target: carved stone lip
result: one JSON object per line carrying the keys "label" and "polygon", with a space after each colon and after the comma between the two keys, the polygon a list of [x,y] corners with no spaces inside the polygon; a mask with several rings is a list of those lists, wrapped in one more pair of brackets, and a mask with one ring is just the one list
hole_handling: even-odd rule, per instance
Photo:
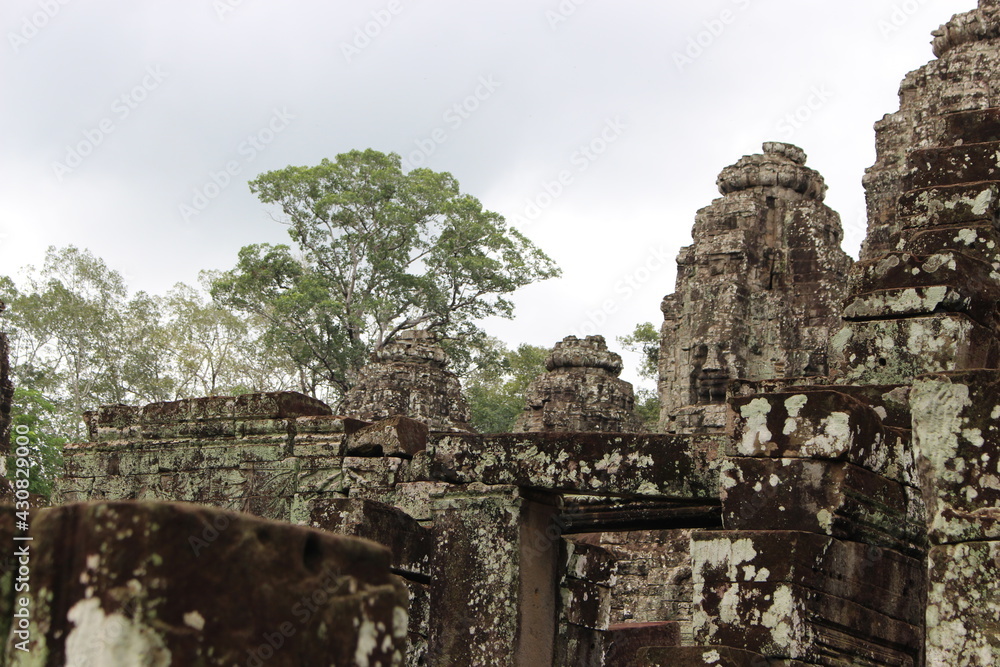
{"label": "carved stone lip", "polygon": [[787,188],[814,200],[823,201],[826,195],[827,187],[823,178],[818,172],[805,166],[806,154],[802,149],[791,144],[776,142],[764,142],[763,147],[763,154],[745,156],[736,163],[722,170],[717,180],[717,186],[723,195],[758,187],[776,187]]}

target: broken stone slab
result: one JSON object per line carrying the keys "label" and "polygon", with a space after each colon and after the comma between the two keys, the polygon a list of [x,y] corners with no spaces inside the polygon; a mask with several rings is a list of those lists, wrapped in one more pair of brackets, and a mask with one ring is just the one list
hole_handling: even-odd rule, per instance
{"label": "broken stone slab", "polygon": [[844,320],[860,320],[934,314],[940,312],[963,312],[982,325],[992,328],[997,324],[997,304],[1000,299],[1000,276],[991,265],[958,252],[941,252],[926,257],[894,252],[874,260],[858,262],[850,274],[849,287],[851,296],[846,301],[843,316]]}
{"label": "broken stone slab", "polygon": [[[98,503],[56,507],[39,513],[32,524],[32,635],[25,654],[8,645],[9,664],[120,664],[153,666],[173,664],[243,664],[254,660],[282,666],[309,664],[356,665],[360,662],[401,666],[406,646],[407,590],[389,571],[389,551],[366,541],[203,507],[173,503]],[[233,595],[233,582],[251,583]]]}
{"label": "broken stone slab", "polygon": [[904,177],[903,184],[906,191],[935,186],[942,186],[1000,180],[1000,142],[987,142],[976,144],[964,144],[959,146],[920,148],[910,151],[907,160],[909,169]]}
{"label": "broken stone slab", "polygon": [[683,647],[659,648],[645,648],[638,651],[636,667],[807,667],[806,663],[778,658],[769,658],[760,654],[724,646],[702,646],[696,647],[687,646]]}
{"label": "broken stone slab", "polygon": [[550,499],[531,495],[516,487],[472,485],[468,488],[442,494],[435,507],[435,528],[438,538],[431,569],[431,621],[428,652],[440,664],[486,667],[498,665],[547,665],[553,662],[560,558],[558,535],[552,540],[549,532],[558,511]]}
{"label": "broken stone slab", "polygon": [[140,409],[139,422],[146,425],[170,423],[180,421],[208,419],[281,419],[308,416],[331,415],[331,409],[323,402],[300,393],[288,391],[247,394],[236,397],[206,397],[148,404]]}
{"label": "broken stone slab", "polygon": [[948,225],[975,224],[988,223],[993,226],[1000,217],[1000,183],[990,181],[946,186],[936,186],[908,191],[899,198],[897,205],[897,213],[904,228],[925,228]]}
{"label": "broken stone slab", "polygon": [[944,313],[928,316],[858,322],[849,322],[832,337],[830,343],[831,368],[838,383],[849,384],[907,384],[917,375],[975,368],[997,368],[1000,363],[1000,346],[994,333],[962,313]]}
{"label": "broken stone slab", "polygon": [[912,458],[908,453],[908,432],[884,427],[875,409],[848,395],[832,389],[824,389],[802,393],[788,392],[733,398],[730,403],[733,413],[731,421],[734,454],[741,457],[792,458],[808,458],[846,461],[904,484],[913,484]]}
{"label": "broken stone slab", "polygon": [[928,665],[959,665],[973,667],[990,667],[1000,664],[1000,635],[997,628],[997,620],[1000,616],[1000,541],[989,541],[936,546],[929,552],[929,591],[927,603],[926,652]]}
{"label": "broken stone slab", "polygon": [[956,251],[978,259],[992,266],[994,270],[1000,270],[1000,232],[992,225],[972,224],[925,230],[903,230],[898,249],[918,255],[928,255],[943,251]]}
{"label": "broken stone slab", "polygon": [[680,631],[679,624],[675,622],[658,622],[656,623],[631,623],[617,624],[610,627],[607,632],[607,642],[605,663],[606,667],[632,667],[637,664],[639,650],[648,647],[675,647],[680,645]]}
{"label": "broken stone slab", "polygon": [[400,510],[387,504],[364,499],[322,498],[311,503],[310,514],[310,526],[328,531],[367,539],[387,547],[392,554],[392,565],[399,573],[428,577],[430,573],[430,563],[434,548],[434,539],[430,530],[421,526],[417,521]]}
{"label": "broken stone slab", "polygon": [[395,416],[362,428],[348,435],[345,446],[349,455],[358,456],[397,456],[410,458],[427,447],[428,428],[425,423],[402,416]]}
{"label": "broken stone slab", "polygon": [[430,450],[438,479],[455,483],[481,482],[492,485],[514,485],[558,492],[592,495],[641,496],[677,498],[715,498],[718,493],[718,463],[697,452],[691,452],[691,436],[652,434],[549,433],[482,435],[448,435],[432,439]]}
{"label": "broken stone slab", "polygon": [[722,469],[722,515],[726,530],[804,531],[896,549],[912,556],[921,557],[926,547],[926,532],[923,502],[919,491],[847,462],[804,459],[739,458],[731,458]]}
{"label": "broken stone slab", "polygon": [[[697,531],[692,534],[691,555],[696,607],[706,614],[695,612],[695,634],[710,632],[710,626],[718,625],[719,619],[705,605],[712,606],[717,612],[723,605],[723,620],[735,629],[736,622],[732,615],[733,599],[717,596],[719,589],[746,585],[786,586],[802,588],[796,595],[805,595],[805,590],[847,601],[874,614],[915,626],[920,625],[923,619],[925,570],[922,559],[910,557],[893,550],[800,531]],[[843,627],[858,630],[864,628],[848,618],[839,621]],[[698,642],[738,646],[726,641],[708,641],[701,636]]]}
{"label": "broken stone slab", "polygon": [[1000,386],[1000,371],[969,371],[938,374],[917,378],[912,393],[914,412],[914,447],[927,507],[930,539],[936,543],[959,542],[1000,538]]}

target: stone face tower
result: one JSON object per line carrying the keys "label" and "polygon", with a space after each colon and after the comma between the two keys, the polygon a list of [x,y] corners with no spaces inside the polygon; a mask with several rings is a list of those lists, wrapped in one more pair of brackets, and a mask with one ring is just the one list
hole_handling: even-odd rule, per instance
{"label": "stone face tower", "polygon": [[534,432],[553,431],[568,432],[587,431],[610,432],[638,432],[640,425],[634,413],[634,396],[631,384],[618,378],[623,366],[621,356],[609,351],[603,336],[589,336],[582,340],[570,335],[556,345],[546,361],[547,372],[532,383],[527,392],[527,406],[515,424],[514,432]]}
{"label": "stone face tower", "polygon": [[457,376],[446,369],[448,360],[445,352],[437,343],[433,334],[427,331],[409,330],[400,333],[395,340],[373,354],[370,365],[363,368],[358,382],[345,397],[343,409],[345,415],[371,421],[383,419],[396,415],[404,415],[424,422],[432,429],[468,428],[469,410],[461,393],[461,387]]}
{"label": "stone face tower", "polygon": [[900,110],[885,116],[876,126],[877,161],[866,173],[864,181],[868,205],[868,234],[861,251],[861,260],[876,258],[889,251],[898,249],[909,226],[897,210],[897,200],[910,188],[904,181],[910,167],[907,161],[909,150],[939,147],[962,129],[954,127],[953,113],[996,107],[1000,102],[1000,54],[995,41],[1000,35],[1000,3],[996,0],[981,0],[977,10],[957,15],[934,33],[933,50],[938,59],[906,76],[900,87]]}
{"label": "stone face tower", "polygon": [[694,243],[679,252],[676,291],[663,300],[664,323],[661,332],[660,374],[661,428],[672,433],[720,432],[725,424],[726,385],[730,379],[819,376],[827,374],[826,343],[831,328],[839,323],[839,304],[845,293],[845,277],[853,261],[840,248],[843,235],[839,215],[822,203],[827,189],[821,174],[805,166],[806,156],[800,148],[784,143],[764,143],[764,154],[746,156],[721,172],[717,182],[722,197],[698,212],[693,231]]}

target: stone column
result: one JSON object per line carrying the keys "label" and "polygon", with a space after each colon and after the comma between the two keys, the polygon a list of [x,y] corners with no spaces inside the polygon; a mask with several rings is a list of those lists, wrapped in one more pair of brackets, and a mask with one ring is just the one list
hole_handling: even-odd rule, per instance
{"label": "stone column", "polygon": [[533,667],[552,664],[556,632],[559,547],[559,532],[554,520],[557,510],[547,499],[531,497],[529,493],[516,487],[473,484],[465,489],[443,493],[435,503],[435,524],[438,540],[431,567],[431,585],[429,653],[438,664],[471,667]]}

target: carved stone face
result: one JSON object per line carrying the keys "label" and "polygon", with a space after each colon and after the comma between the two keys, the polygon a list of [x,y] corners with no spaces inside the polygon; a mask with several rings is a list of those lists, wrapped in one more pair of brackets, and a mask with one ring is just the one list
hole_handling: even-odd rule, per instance
{"label": "carved stone face", "polygon": [[730,379],[730,373],[721,351],[716,345],[699,345],[696,349],[694,357],[694,367],[691,375],[693,402],[699,404],[719,403],[725,401],[727,386]]}

